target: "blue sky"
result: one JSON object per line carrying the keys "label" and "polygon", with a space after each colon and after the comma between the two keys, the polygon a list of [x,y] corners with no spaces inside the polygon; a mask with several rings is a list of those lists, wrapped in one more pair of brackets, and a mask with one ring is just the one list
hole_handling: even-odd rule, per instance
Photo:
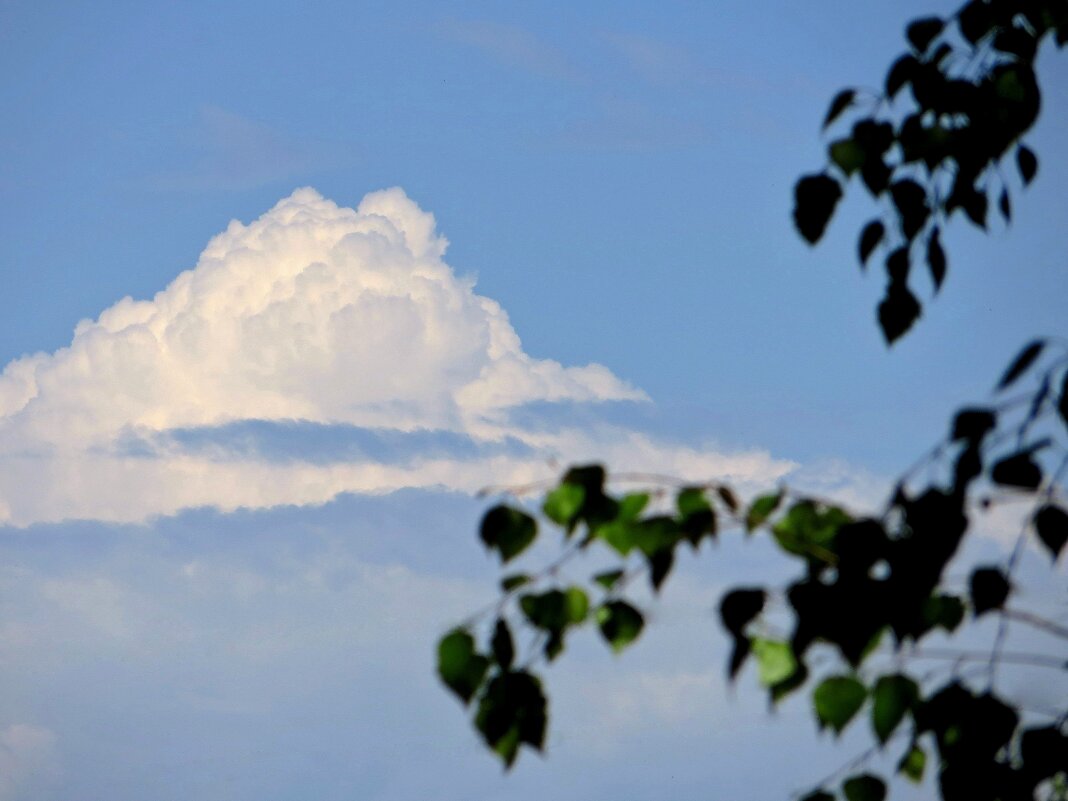
{"label": "blue sky", "polygon": [[[877,83],[901,48],[904,21],[954,3],[519,4],[515,3],[5,3],[0,9],[0,97],[8,121],[0,137],[0,364],[10,365],[0,388],[0,518],[3,553],[0,730],[10,761],[0,760],[0,799],[77,798],[410,798],[432,791],[447,798],[606,797],[663,798],[642,767],[668,770],[686,794],[751,782],[755,751],[707,762],[740,746],[736,726],[764,743],[806,741],[759,790],[782,795],[848,750],[811,740],[803,707],[768,722],[743,693],[730,701],[719,678],[721,644],[704,616],[725,577],[696,573],[664,608],[665,627],[623,664],[592,650],[577,657],[600,683],[560,675],[562,706],[550,756],[503,780],[429,672],[434,637],[492,592],[491,570],[475,542],[478,486],[552,474],[552,465],[580,458],[733,480],[749,491],[785,477],[865,503],[941,434],[956,404],[984,397],[1006,361],[1031,336],[1064,328],[1063,220],[1068,216],[1068,65],[1057,52],[1041,59],[1044,113],[1030,140],[1041,159],[1038,181],[1017,199],[1013,228],[949,233],[950,278],[913,335],[887,351],[873,322],[882,277],[857,270],[853,235],[869,207],[851,199],[819,249],[805,247],[789,223],[793,180],[823,163],[819,125],[830,97],[844,85]],[[634,700],[622,676],[663,691]],[[41,399],[24,412],[27,375],[35,374]],[[416,777],[403,759],[426,760],[427,775]],[[591,731],[602,743],[588,752],[575,744]]]}

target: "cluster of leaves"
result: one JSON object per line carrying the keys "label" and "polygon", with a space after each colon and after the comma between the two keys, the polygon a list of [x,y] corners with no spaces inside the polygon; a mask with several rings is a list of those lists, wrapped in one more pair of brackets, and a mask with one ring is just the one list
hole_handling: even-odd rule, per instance
{"label": "cluster of leaves", "polygon": [[[917,782],[933,760],[944,800],[1029,798],[1068,767],[1068,708],[1050,725],[1024,727],[1015,708],[996,694],[994,681],[1013,591],[1012,574],[1026,536],[1033,536],[1055,562],[1068,542],[1063,481],[1068,462],[1068,353],[1057,355],[1049,342],[1037,341],[1023,350],[1002,377],[992,406],[958,411],[946,438],[926,460],[937,475],[925,482],[902,480],[881,516],[859,517],[834,504],[779,489],[743,505],[726,484],[674,487],[669,508],[653,492],[609,493],[602,466],[573,467],[543,498],[541,515],[562,531],[561,555],[542,571],[505,575],[484,648],[477,647],[478,619],[445,635],[439,646],[439,676],[465,704],[475,704],[474,724],[490,748],[510,767],[523,747],[544,748],[548,704],[535,666],[559,658],[570,632],[592,622],[608,647],[620,652],[640,637],[646,617],[627,591],[640,576],[658,593],[671,574],[680,548],[696,549],[728,532],[770,537],[782,553],[799,564],[800,576],[783,588],[749,586],[730,589],[722,598],[718,614],[733,643],[726,672],[732,681],[751,659],[772,703],[809,686],[816,723],[839,734],[867,707],[877,751],[903,740],[897,772]],[[978,692],[958,672],[941,684],[907,671],[928,635],[957,633],[968,619],[999,615],[999,633],[987,660],[988,689]],[[1034,506],[1020,542],[1006,564],[974,565],[966,588],[947,591],[943,576],[975,519],[1007,498]],[[538,540],[539,520],[521,505],[505,503],[488,510],[481,525],[481,540],[507,566]],[[558,583],[559,567],[580,553],[595,548],[616,564],[579,585]],[[847,801],[883,799],[886,780],[870,772],[847,776],[839,789]],[[787,606],[793,621],[790,636],[770,636],[766,615],[773,602]],[[518,668],[514,634],[524,628],[535,634],[525,665]],[[1068,671],[1068,659],[1036,656],[1040,665]],[[828,801],[836,796],[821,786],[806,801]],[[819,667],[830,650],[839,669]],[[1036,389],[1010,398],[1030,378]],[[880,670],[888,654],[894,655],[894,669]]]}
{"label": "cluster of leaves", "polygon": [[890,66],[882,93],[846,89],[833,98],[824,126],[839,125],[848,111],[853,117],[849,133],[830,142],[826,170],[802,177],[796,185],[794,219],[800,234],[813,245],[821,238],[851,178],[855,175],[884,212],[861,228],[857,250],[863,267],[877,248],[884,248],[888,283],[877,317],[888,344],[902,336],[921,315],[921,304],[909,286],[912,263],[925,260],[936,292],[943,285],[948,262],[941,240],[943,228],[956,211],[983,230],[988,226],[988,211],[994,201],[1007,225],[1012,219],[1012,199],[1001,165],[1010,158],[1014,160],[1024,186],[1037,175],[1038,158],[1021,140],[1038,117],[1041,95],[1034,69],[1035,57],[1044,39],[1053,38],[1060,48],[1068,41],[1068,0],[970,0],[948,19],[929,17],[914,21],[906,30],[910,49]]}

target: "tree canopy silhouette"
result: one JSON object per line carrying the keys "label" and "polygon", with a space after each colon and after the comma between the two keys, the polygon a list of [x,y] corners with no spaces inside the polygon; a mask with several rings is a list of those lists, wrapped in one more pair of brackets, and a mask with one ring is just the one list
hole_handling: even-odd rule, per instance
{"label": "tree canopy silhouette", "polygon": [[[646,621],[629,589],[643,580],[657,593],[670,578],[679,548],[694,549],[731,531],[770,538],[798,572],[784,587],[743,586],[730,589],[719,602],[719,617],[732,645],[726,670],[731,681],[752,661],[773,703],[802,690],[810,692],[816,725],[839,734],[859,718],[868,717],[874,744],[868,751],[805,795],[806,801],[881,801],[889,778],[871,771],[868,758],[886,750],[895,754],[897,774],[916,782],[931,770],[944,800],[1068,798],[1068,704],[1038,720],[999,691],[998,669],[1012,661],[1068,671],[1066,654],[1007,653],[1004,647],[1010,624],[1038,628],[1064,644],[1068,628],[1016,605],[1015,570],[1030,538],[1055,562],[1068,543],[1065,479],[1068,469],[1068,344],[1055,338],[1038,338],[1027,344],[1000,377],[990,403],[960,409],[952,417],[946,437],[899,480],[883,510],[863,515],[835,502],[779,487],[744,503],[727,483],[690,483],[668,477],[610,475],[599,465],[571,467],[559,481],[513,489],[482,518],[480,539],[506,565],[536,542],[540,522],[524,496],[541,495],[540,517],[563,533],[560,555],[538,572],[504,575],[499,602],[442,637],[437,650],[441,680],[474,712],[473,723],[489,747],[510,767],[524,748],[543,748],[549,705],[535,666],[561,657],[570,633],[592,623],[610,649],[621,652],[640,637]],[[803,239],[818,243],[854,178],[881,211],[858,232],[858,257],[862,267],[881,251],[888,283],[877,311],[878,325],[890,345],[911,330],[923,308],[913,291],[914,265],[925,264],[936,292],[944,286],[950,264],[940,237],[957,216],[984,230],[992,207],[1009,223],[1014,192],[1035,180],[1039,157],[1022,141],[1040,114],[1041,89],[1034,68],[1036,55],[1048,39],[1062,49],[1068,39],[1068,0],[971,0],[950,17],[916,19],[905,29],[909,47],[890,67],[881,93],[846,88],[833,99],[823,125],[833,132],[826,167],[797,181],[793,219]],[[944,576],[965,538],[1009,501],[1030,509],[1012,550],[998,563],[969,565],[966,587],[949,588]],[[914,668],[932,634],[958,636],[977,620],[996,618],[995,636],[987,651],[946,651],[956,664],[949,678],[920,673]],[[559,567],[595,548],[614,562],[579,585],[559,582]],[[789,636],[775,637],[764,623],[773,599],[782,601],[791,617]],[[536,648],[520,665],[513,637],[520,626],[536,632]],[[812,657],[833,652],[833,666]]]}

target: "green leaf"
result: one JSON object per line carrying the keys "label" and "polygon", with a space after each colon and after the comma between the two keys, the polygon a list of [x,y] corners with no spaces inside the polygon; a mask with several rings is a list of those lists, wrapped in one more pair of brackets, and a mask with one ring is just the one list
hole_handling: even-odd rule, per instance
{"label": "green leaf", "polygon": [[507,576],[501,579],[500,585],[504,592],[509,592],[530,582],[531,578],[528,574],[520,573]]}
{"label": "green leaf", "polygon": [[1037,536],[1050,553],[1052,560],[1056,561],[1061,551],[1068,542],[1068,514],[1064,509],[1047,503],[1037,511],[1033,520]]}
{"label": "green leaf", "polygon": [[779,505],[783,497],[782,491],[776,493],[763,495],[755,499],[750,506],[746,516],[746,525],[747,531],[752,532],[766,521]]}
{"label": "green leaf", "polygon": [[916,20],[909,24],[906,30],[906,35],[908,40],[918,53],[923,54],[928,48],[931,42],[942,32],[945,22],[939,17],[927,17]]}
{"label": "green leaf", "polygon": [[502,670],[507,670],[511,667],[515,654],[513,641],[508,625],[503,619],[499,618],[496,623],[491,643],[491,649],[495,660]]}
{"label": "green leaf", "polygon": [[1001,460],[994,465],[991,471],[991,477],[994,482],[1001,485],[1033,490],[1038,488],[1042,481],[1042,472],[1040,468],[1031,457],[1031,452],[1021,452]]}
{"label": "green leaf", "polygon": [[584,591],[577,587],[572,587],[564,591],[553,589],[540,594],[527,594],[520,597],[518,605],[531,624],[550,633],[561,634],[568,626],[580,623],[585,619],[588,612],[588,599]]}
{"label": "green leaf", "polygon": [[773,527],[773,535],[780,546],[788,552],[825,561],[830,557],[829,548],[840,527],[851,522],[850,516],[839,507],[825,507],[809,500],[801,500],[794,504],[779,520]]}
{"label": "green leaf", "polygon": [[474,723],[486,742],[501,758],[508,768],[515,762],[520,744],[526,744],[538,750],[542,750],[547,723],[546,701],[538,679],[525,671],[507,671],[499,674],[490,681],[481,699]]}
{"label": "green leaf", "polygon": [[836,734],[840,733],[859,711],[867,697],[867,691],[863,684],[854,678],[847,676],[834,676],[826,679],[818,685],[813,694],[814,705],[817,718],[821,726],[830,726]]}
{"label": "green leaf", "polygon": [[882,676],[877,682],[873,690],[872,723],[876,735],[881,743],[885,743],[919,698],[919,687],[912,679],[900,674]]}
{"label": "green leaf", "polygon": [[825,174],[807,175],[799,180],[795,188],[795,205],[793,215],[797,229],[810,244],[815,244],[822,236],[839,200],[842,196],[842,191],[837,181]]}
{"label": "green leaf", "polygon": [[595,575],[593,580],[607,590],[611,590],[625,574],[624,570],[619,569],[605,572]]}
{"label": "green leaf", "polygon": [[1001,608],[1011,592],[1011,586],[999,568],[978,568],[974,570],[970,578],[970,592],[974,614],[978,616],[990,610]]}
{"label": "green leaf", "polygon": [[955,596],[943,594],[932,596],[925,600],[921,613],[922,617],[929,627],[939,626],[949,632],[955,631],[964,619],[965,608],[963,602]]}
{"label": "green leaf", "polygon": [[866,160],[866,152],[856,141],[850,138],[844,138],[831,143],[829,147],[829,157],[843,172],[847,176],[851,175],[863,166]]}
{"label": "green leaf", "polygon": [[580,587],[569,587],[565,592],[567,616],[569,624],[576,625],[585,621],[588,615],[589,609],[589,602],[587,594]]}
{"label": "green leaf", "polygon": [[711,507],[702,487],[689,487],[683,489],[678,493],[676,501],[678,512],[684,518],[696,513],[707,511]]}
{"label": "green leaf", "polygon": [[1033,341],[1023,348],[1006,371],[996,387],[997,391],[1004,390],[1017,380],[1036,360],[1041,353],[1045,345],[1045,340],[1038,339]]}
{"label": "green leaf", "polygon": [[841,91],[833,98],[823,124],[824,129],[829,127],[853,102],[856,94],[854,90],[848,89]]}
{"label": "green leaf", "polygon": [[442,680],[466,705],[481,685],[489,665],[489,660],[478,654],[475,649],[474,639],[468,632],[458,629],[443,637],[438,646],[438,673]]}
{"label": "green leaf", "polygon": [[487,548],[497,550],[500,554],[502,563],[506,563],[524,551],[536,538],[537,530],[536,521],[521,510],[503,505],[499,505],[487,511],[481,523],[480,536]]}
{"label": "green leaf", "polygon": [[1033,151],[1024,145],[1020,145],[1016,153],[1017,166],[1023,182],[1025,186],[1029,185],[1033,180],[1037,173],[1038,165],[1038,160]]}
{"label": "green leaf", "polygon": [[636,545],[636,523],[627,521],[616,520],[600,526],[595,531],[596,537],[602,540],[622,556],[626,556]]}
{"label": "green leaf", "polygon": [[797,670],[797,662],[789,643],[759,638],[753,638],[751,642],[751,649],[758,662],[758,673],[760,681],[764,686],[770,687],[787,679]]}
{"label": "green leaf", "polygon": [[581,508],[585,497],[585,489],[580,485],[564,482],[548,493],[542,507],[543,513],[556,524],[565,527],[570,526]]}
{"label": "green leaf", "polygon": [[922,781],[926,763],[926,754],[918,745],[913,744],[909,750],[902,758],[897,767],[898,772],[902,774],[915,783],[919,783]]}
{"label": "green leaf", "polygon": [[877,777],[871,774],[863,774],[847,779],[842,786],[842,791],[848,801],[885,801],[887,790],[885,783]]}
{"label": "green leaf", "polygon": [[714,536],[716,532],[716,522],[715,513],[710,502],[702,488],[685,488],[678,493],[677,504],[679,515],[678,525],[680,530],[695,548],[705,536]]}
{"label": "green leaf", "polygon": [[650,497],[648,493],[632,493],[624,496],[620,501],[617,519],[629,522],[637,519],[648,504]]}
{"label": "green leaf", "polygon": [[615,600],[601,606],[597,609],[596,617],[601,633],[608,644],[618,653],[632,643],[640,634],[644,625],[644,618],[638,610],[624,601]]}
{"label": "green leaf", "polygon": [[927,247],[927,263],[936,292],[940,290],[946,274],[947,262],[944,250],[941,245],[939,235],[939,229],[935,228],[928,240]]}
{"label": "green leaf", "polygon": [[871,220],[865,227],[860,235],[858,248],[860,261],[862,265],[866,265],[868,259],[874,250],[883,239],[885,232],[885,225],[879,220]]}

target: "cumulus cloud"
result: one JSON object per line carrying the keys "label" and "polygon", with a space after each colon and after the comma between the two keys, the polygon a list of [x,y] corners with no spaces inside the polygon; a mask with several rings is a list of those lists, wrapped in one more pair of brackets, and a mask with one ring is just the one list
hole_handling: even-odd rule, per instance
{"label": "cumulus cloud", "polygon": [[[12,361],[0,378],[0,520],[19,525],[74,518],[132,521],[206,504],[224,509],[324,502],[343,492],[384,492],[407,486],[439,486],[472,491],[488,483],[520,482],[547,475],[546,463],[601,457],[616,465],[688,475],[771,482],[793,467],[764,453],[724,455],[702,447],[678,447],[621,428],[532,430],[512,423],[509,412],[536,404],[647,400],[645,394],[600,365],[570,366],[527,355],[500,304],[475,292],[473,279],[458,276],[444,260],[448,241],[437,232],[434,218],[396,188],[368,194],[356,209],[341,207],[307,188],[298,190],[250,225],[234,221],[208,244],[197,263],[149,301],[124,298],[93,319],[79,322],[69,347]],[[398,461],[369,458],[277,461],[247,450],[190,448],[168,432],[221,430],[243,421],[283,425],[296,422],[358,430],[449,433],[478,443],[509,442],[523,446],[454,456],[439,451]]]}

